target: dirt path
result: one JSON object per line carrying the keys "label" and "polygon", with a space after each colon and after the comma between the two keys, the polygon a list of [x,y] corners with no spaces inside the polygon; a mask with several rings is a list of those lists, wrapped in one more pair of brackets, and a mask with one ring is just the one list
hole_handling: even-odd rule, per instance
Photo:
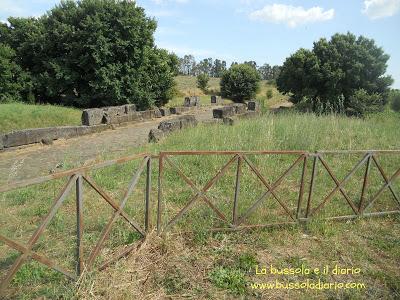
{"label": "dirt path", "polygon": [[[4,174],[0,179],[0,184],[4,183],[17,181],[49,174],[51,170],[55,170],[60,163],[66,168],[70,168],[80,166],[89,160],[93,160],[106,153],[114,158],[119,157],[121,152],[125,152],[130,149],[147,143],[149,130],[157,127],[162,120],[177,117],[171,116],[138,124],[132,124],[112,130],[108,130],[101,133],[65,140],[61,140],[55,141],[53,145],[46,146],[42,145],[34,145],[26,147],[22,149],[10,150],[0,153],[0,174]],[[196,119],[200,122],[205,120],[212,119],[212,109],[216,107],[207,107],[195,112]]]}

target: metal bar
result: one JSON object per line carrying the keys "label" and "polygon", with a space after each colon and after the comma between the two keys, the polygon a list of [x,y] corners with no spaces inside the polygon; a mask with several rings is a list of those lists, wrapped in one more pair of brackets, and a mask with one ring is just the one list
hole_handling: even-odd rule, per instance
{"label": "metal bar", "polygon": [[[329,220],[336,221],[345,220],[362,218],[367,217],[372,217],[385,216],[397,214],[400,214],[400,210],[397,210],[393,211],[377,212],[369,213],[365,213],[362,215],[350,215],[331,217],[324,218],[321,220],[331,221]],[[307,221],[307,219],[300,219],[300,221]]]}
{"label": "metal bar", "polygon": [[162,221],[163,206],[162,205],[162,187],[163,167],[163,161],[164,155],[160,153],[159,161],[159,165],[158,184],[158,195],[157,214],[157,233],[159,234],[161,233]]}
{"label": "metal bar", "polygon": [[84,173],[87,171],[107,167],[112,165],[125,163],[130,161],[149,156],[147,153],[143,153],[141,154],[134,155],[112,160],[106,161],[91,165],[80,167],[73,169],[56,173],[49,175],[31,179],[24,180],[7,184],[3,186],[0,186],[0,193],[9,191],[24,187],[42,183],[52,180],[70,176],[80,173]]}
{"label": "metal bar", "polygon": [[400,202],[399,198],[393,188],[390,184],[391,181],[393,181],[393,179],[389,180],[385,173],[383,169],[378,162],[375,156],[376,155],[372,156],[372,157],[382,176],[387,184],[387,185],[391,192],[398,205],[400,206]]}
{"label": "metal bar", "polygon": [[[284,203],[281,201],[274,191],[280,184],[284,178],[292,172],[295,167],[296,167],[303,157],[301,154],[296,160],[276,181],[275,183],[274,183],[270,186],[265,179],[257,169],[252,163],[252,162],[247,159],[247,157],[243,157],[246,162],[252,170],[262,182],[268,190],[267,193],[270,192],[278,202],[292,220],[294,220],[294,219],[291,213]],[[261,198],[260,200],[255,203],[254,204],[245,214],[241,219],[242,222],[246,216],[247,217],[256,207],[258,207],[262,200]]]}
{"label": "metal bar", "polygon": [[[141,174],[142,174],[143,170],[150,158],[146,157],[142,162],[140,166],[132,178],[128,186],[128,188],[121,202],[117,211],[115,211],[113,215],[104,229],[95,247],[92,251],[89,257],[87,264],[87,268],[90,270],[95,260],[105,241],[109,235],[112,226],[120,215],[127,202],[128,199],[134,190],[136,186]],[[139,227],[141,229],[135,228],[142,236],[145,236],[145,232]]]}
{"label": "metal bar", "polygon": [[375,195],[371,200],[368,205],[363,209],[366,210],[370,207],[372,206],[372,205],[378,198],[385,188],[390,187],[391,182],[395,179],[396,179],[396,177],[400,175],[400,168],[399,168],[396,173],[392,176],[390,180],[388,180],[388,183],[384,184],[382,187]]}
{"label": "metal bar", "polygon": [[63,274],[72,279],[77,279],[77,276],[74,274],[57,265],[52,261],[46,257],[42,255],[35,252],[29,250],[23,245],[17,242],[13,241],[2,235],[0,235],[0,240],[6,244],[10,247],[22,253],[26,253],[29,252],[27,258],[31,258],[45,265],[54,270]]}
{"label": "metal bar", "polygon": [[166,225],[164,231],[166,231],[178,221],[189,209],[195,202],[199,197],[199,195],[197,192],[191,199],[178,213],[178,214],[174,216],[170,222]]}
{"label": "metal bar", "polygon": [[[342,187],[354,174],[369,158],[371,156],[368,154],[366,154],[361,161],[359,161],[353,169],[348,173],[344,179],[340,182],[335,178],[333,180],[335,181],[336,185],[336,186],[324,200],[313,210],[312,215],[316,214],[333,196],[337,191],[342,189]],[[321,160],[323,158],[319,157],[321,161],[325,168],[327,166],[324,161]],[[328,173],[330,174],[333,179],[333,175],[330,170],[327,169]]]}
{"label": "metal bar", "polygon": [[288,150],[267,150],[263,151],[166,151],[160,152],[160,155],[178,156],[183,155],[247,155],[258,154],[262,155],[269,154],[288,154],[303,155],[309,153],[306,151],[300,151],[294,150],[296,151]]}
{"label": "metal bar", "polygon": [[145,201],[145,229],[146,233],[148,233],[150,229],[150,207],[151,187],[151,170],[152,160],[150,157],[148,161],[147,160],[146,178],[146,182]]}
{"label": "metal bar", "polygon": [[306,155],[304,155],[303,169],[302,170],[301,180],[299,194],[298,202],[297,206],[296,219],[298,219],[300,218],[300,214],[301,208],[304,192],[304,185],[306,176],[307,164],[307,160],[308,156]]}
{"label": "metal bar", "polygon": [[237,217],[238,201],[240,190],[240,179],[241,173],[242,157],[240,156],[238,156],[237,170],[236,174],[235,191],[234,197],[233,214],[232,219],[233,217],[233,224],[236,225],[237,223]]}
{"label": "metal bar", "polygon": [[313,191],[317,174],[317,170],[318,154],[315,154],[313,162],[312,171],[312,175],[310,185],[308,198],[307,203],[306,215],[306,219],[308,219],[309,215],[310,215],[311,203]]}
{"label": "metal bar", "polygon": [[368,183],[369,169],[370,171],[371,162],[371,158],[372,154],[369,154],[366,168],[364,176],[363,184],[360,198],[359,209],[359,214],[363,214],[364,210],[363,205],[364,207],[365,198],[365,194]]}
{"label": "metal bar", "polygon": [[62,204],[69,193],[76,179],[76,174],[70,178],[70,179],[54,202],[49,212],[45,217],[35,232],[29,240],[27,246],[27,252],[25,252],[17,258],[13,265],[2,281],[0,285],[0,294],[6,288],[12,279],[15,274],[26,260],[28,257],[32,247],[39,238],[42,233],[52,219],[59,208]]}
{"label": "metal bar", "polygon": [[[326,170],[337,186],[341,193],[344,197],[356,215],[358,214],[358,211],[354,204],[343,189],[340,184],[336,177],[334,175],[330,168],[327,164],[322,158],[323,157],[319,156],[319,159]],[[313,215],[315,212],[317,211],[313,211]],[[364,159],[366,159],[365,157]],[[317,208],[318,210],[318,207]]]}
{"label": "metal bar", "polygon": [[77,228],[77,254],[76,252],[77,260],[77,264],[76,268],[78,276],[82,275],[83,269],[83,254],[84,256],[82,239],[83,235],[83,181],[82,176],[79,176],[76,180],[76,212],[77,222],[76,226]]}
{"label": "metal bar", "polygon": [[166,157],[165,158],[165,159],[168,163],[172,167],[176,170],[181,177],[197,194],[202,200],[206,202],[206,203],[222,220],[226,222],[227,220],[223,213],[215,207],[205,194],[220,177],[225,173],[227,169],[233,162],[236,158],[236,154],[232,159],[227,162],[217,173],[204,187],[202,190],[199,190],[193,182],[182,172],[180,168],[176,166],[173,162]]}
{"label": "metal bar", "polygon": [[[83,175],[84,180],[105,200],[106,200],[115,211],[119,211],[119,205],[115,203],[113,199],[104,191],[87,175]],[[139,224],[138,224],[133,220],[122,210],[120,213],[123,218],[133,227],[143,236],[145,236],[145,232],[144,231]]]}

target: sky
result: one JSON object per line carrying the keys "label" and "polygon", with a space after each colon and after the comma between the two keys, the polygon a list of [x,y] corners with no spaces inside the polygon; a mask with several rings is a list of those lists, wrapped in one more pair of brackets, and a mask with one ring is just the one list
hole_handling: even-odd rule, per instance
{"label": "sky", "polygon": [[[240,62],[254,60],[259,65],[266,63],[273,65],[281,65],[287,57],[301,47],[311,49],[314,41],[322,37],[328,38],[337,32],[342,33],[350,32],[371,38],[390,55],[387,73],[395,79],[394,88],[400,88],[400,44],[399,40],[400,18],[400,0],[339,0],[335,1],[319,0],[296,1],[292,0],[136,0],[137,4],[145,9],[147,15],[154,17],[158,23],[155,39],[157,46],[170,50],[181,56],[188,54],[194,55],[197,61],[209,57],[223,59],[229,64],[233,61]],[[57,4],[58,0],[0,0],[0,20],[4,21],[10,16],[40,16]]]}

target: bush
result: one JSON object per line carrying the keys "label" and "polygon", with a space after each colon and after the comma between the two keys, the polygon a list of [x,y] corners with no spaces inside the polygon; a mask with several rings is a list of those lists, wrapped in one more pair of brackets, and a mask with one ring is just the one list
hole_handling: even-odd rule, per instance
{"label": "bush", "polygon": [[165,104],[170,96],[178,61],[176,56],[156,47],[154,43],[154,35],[157,25],[153,18],[146,16],[145,11],[133,1],[99,0],[90,0],[74,1],[68,0],[60,3],[40,18],[9,18],[9,25],[0,27],[0,40],[11,46],[16,51],[16,59],[23,70],[28,70],[33,78],[35,95],[38,101],[82,107],[97,107],[135,103],[139,109],[146,109],[152,106]]}
{"label": "bush", "polygon": [[228,71],[224,72],[220,82],[221,88],[221,93],[222,97],[231,99],[235,102],[242,102],[246,100],[249,100],[255,96],[259,88],[259,83],[261,79],[259,73],[252,67],[246,64],[232,66]]}
{"label": "bush", "polygon": [[346,108],[346,114],[354,116],[361,116],[370,113],[378,112],[383,110],[384,104],[384,100],[382,95],[375,93],[369,94],[363,89],[359,89],[350,97],[349,102]]}
{"label": "bush", "polygon": [[209,75],[202,73],[204,74],[199,74],[197,77],[197,87],[201,89],[202,91],[206,93],[208,88],[208,83],[210,78]]}
{"label": "bush", "polygon": [[397,112],[400,112],[400,90],[392,90],[389,95],[389,102],[391,106],[392,109]]}

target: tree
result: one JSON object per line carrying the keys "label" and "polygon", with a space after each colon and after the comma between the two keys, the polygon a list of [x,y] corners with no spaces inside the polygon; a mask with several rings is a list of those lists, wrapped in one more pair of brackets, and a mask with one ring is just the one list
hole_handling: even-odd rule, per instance
{"label": "tree", "polygon": [[[382,48],[376,46],[374,40],[361,36],[357,37],[350,33],[345,34],[335,34],[329,41],[323,38],[316,42],[312,50],[301,49],[286,59],[277,79],[278,90],[283,93],[292,95],[291,100],[294,104],[304,101],[310,103],[313,111],[317,111],[317,106],[342,108],[347,111],[351,111],[355,109],[352,105],[357,97],[361,97],[359,101],[365,101],[370,106],[377,101],[369,101],[377,94],[382,97],[382,101],[378,101],[381,108],[386,103],[389,87],[393,82],[390,76],[385,76],[389,55],[385,54]],[[370,97],[365,96],[366,92]]]}
{"label": "tree", "polygon": [[255,96],[258,90],[259,86],[260,76],[256,69],[246,64],[241,64],[239,65],[233,65],[228,71],[224,72],[220,82],[221,88],[221,95],[226,98],[229,98],[236,102],[242,102],[245,100],[249,100]]}
{"label": "tree", "polygon": [[397,112],[400,112],[400,90],[396,89],[392,90],[391,89],[389,96],[389,102],[391,106],[392,109]]}
{"label": "tree", "polygon": [[138,7],[134,2],[126,0],[87,0],[77,1],[67,0],[60,3],[45,15],[37,19],[9,19],[10,25],[7,30],[1,29],[1,37],[17,52],[17,59],[25,70],[29,71],[33,78],[36,97],[45,102],[66,104],[82,107],[93,107],[134,103],[141,109],[146,109],[153,105],[165,103],[169,90],[173,85],[173,76],[177,70],[177,60],[175,56],[155,47],[153,36],[157,25],[155,20],[146,16],[143,8]]}
{"label": "tree", "polygon": [[27,99],[30,95],[30,92],[32,84],[29,75],[21,69],[21,68],[15,61],[15,51],[7,45],[0,43],[0,103],[5,102],[16,101],[20,101],[26,97]]}
{"label": "tree", "polygon": [[208,86],[209,78],[210,78],[208,74],[202,73],[197,76],[197,87],[201,89],[204,92],[206,92],[208,88]]}

